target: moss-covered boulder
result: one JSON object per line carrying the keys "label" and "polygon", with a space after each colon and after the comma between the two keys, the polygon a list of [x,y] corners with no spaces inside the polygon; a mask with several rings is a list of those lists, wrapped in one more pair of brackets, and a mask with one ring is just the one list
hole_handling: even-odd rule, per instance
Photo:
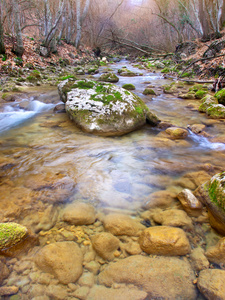
{"label": "moss-covered boulder", "polygon": [[127,90],[135,90],[135,86],[132,84],[125,84],[121,87]]}
{"label": "moss-covered boulder", "polygon": [[175,84],[176,83],[173,83],[169,84],[163,85],[163,92],[167,94],[172,94],[177,92],[177,88]]}
{"label": "moss-covered boulder", "polygon": [[195,192],[195,194],[200,201],[205,205],[207,206],[211,226],[217,230],[219,232],[224,235],[225,235],[225,172],[223,172],[213,176],[210,180],[199,187]]}
{"label": "moss-covered boulder", "polygon": [[155,91],[153,89],[149,88],[145,88],[145,90],[143,92],[144,95],[156,95]]}
{"label": "moss-covered boulder", "polygon": [[[149,122],[155,125],[160,121],[158,119],[152,112],[149,116],[149,109],[141,99],[136,95],[124,89],[109,83],[101,83],[93,81],[85,80],[72,81],[68,79],[58,85],[59,93],[62,101],[66,103],[65,107],[68,114],[78,127],[87,132],[105,136],[118,136],[135,130],[146,124],[147,115],[148,115],[148,119],[153,116]],[[156,119],[158,121],[154,123]]]}
{"label": "moss-covered boulder", "polygon": [[7,223],[0,223],[0,255],[11,256],[18,256],[22,253],[23,253],[27,252],[30,248],[38,244],[39,243],[38,238],[35,234],[29,232],[27,228],[19,224],[13,222],[9,222]]}
{"label": "moss-covered boulder", "polygon": [[27,236],[28,232],[27,228],[19,224],[10,222],[11,223],[0,223],[0,250],[4,250],[13,246],[20,242]]}
{"label": "moss-covered boulder", "polygon": [[218,100],[214,97],[209,95],[206,95],[203,99],[202,97],[202,101],[201,105],[200,105],[198,110],[200,111],[198,112],[206,112],[206,110],[214,104],[218,104]]}
{"label": "moss-covered boulder", "polygon": [[195,98],[197,99],[201,99],[205,97],[207,93],[207,91],[203,90],[198,90],[195,94]]}
{"label": "moss-covered boulder", "polygon": [[182,93],[177,96],[182,99],[193,100],[195,99],[195,93],[193,92],[190,92],[186,93]]}
{"label": "moss-covered boulder", "polygon": [[99,78],[99,81],[101,81],[115,83],[119,81],[119,78],[113,73],[106,73],[102,74]]}
{"label": "moss-covered boulder", "polygon": [[140,74],[137,73],[129,70],[125,67],[122,68],[118,70],[118,74],[121,76],[128,77],[132,77],[140,75]]}
{"label": "moss-covered boulder", "polygon": [[214,104],[210,106],[206,111],[207,115],[209,115],[211,118],[216,119],[225,119],[225,106],[224,106],[221,104]]}
{"label": "moss-covered boulder", "polygon": [[222,89],[216,93],[215,96],[217,99],[219,103],[220,104],[225,105],[225,89]]}

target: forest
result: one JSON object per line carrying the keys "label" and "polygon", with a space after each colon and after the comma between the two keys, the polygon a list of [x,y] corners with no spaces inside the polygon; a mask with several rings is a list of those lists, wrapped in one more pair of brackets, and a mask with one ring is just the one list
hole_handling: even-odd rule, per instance
{"label": "forest", "polygon": [[223,29],[225,18],[225,0],[219,0],[115,0],[103,1],[95,0],[42,0],[38,1],[30,0],[0,0],[0,54],[5,54],[4,36],[10,36],[13,40],[13,50],[18,57],[22,57],[24,51],[23,36],[28,36],[38,41],[41,46],[45,47],[48,55],[57,51],[57,45],[62,41],[75,46],[76,48],[85,47],[104,49],[121,49],[123,46],[128,51],[135,50],[144,53],[174,51],[177,44],[198,38],[206,42],[215,37],[219,38]]}

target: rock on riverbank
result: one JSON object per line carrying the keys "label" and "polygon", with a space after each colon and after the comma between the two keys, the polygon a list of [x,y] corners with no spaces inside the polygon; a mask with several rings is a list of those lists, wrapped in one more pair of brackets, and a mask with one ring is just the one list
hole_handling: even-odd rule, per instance
{"label": "rock on riverbank", "polygon": [[151,113],[143,101],[136,95],[124,89],[108,83],[99,83],[94,81],[82,80],[71,80],[67,79],[59,84],[58,88],[61,99],[65,104],[66,110],[71,119],[75,122],[77,126],[86,132],[106,136],[119,136],[135,130],[145,125],[147,120],[152,125],[158,125],[159,120],[155,114]]}

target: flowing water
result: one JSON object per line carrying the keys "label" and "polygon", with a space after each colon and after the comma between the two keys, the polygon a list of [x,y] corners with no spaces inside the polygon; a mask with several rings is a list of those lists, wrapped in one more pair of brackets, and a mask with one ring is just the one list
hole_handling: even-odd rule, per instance
{"label": "flowing water", "polygon": [[[218,142],[212,142],[209,138],[198,136],[190,132],[188,138],[184,140],[172,140],[165,136],[162,130],[147,125],[140,130],[121,137],[99,137],[84,133],[71,122],[65,113],[55,113],[54,108],[60,101],[56,87],[45,88],[40,87],[30,93],[25,94],[16,102],[0,106],[0,143],[1,147],[0,168],[0,218],[4,221],[15,221],[26,226],[39,234],[40,246],[53,241],[63,240],[63,238],[53,237],[46,238],[45,234],[36,230],[40,217],[51,204],[60,212],[69,202],[80,200],[93,204],[99,213],[116,212],[124,212],[138,218],[145,208],[146,203],[151,203],[151,193],[164,190],[177,194],[185,187],[184,179],[187,174],[194,174],[199,171],[210,176],[217,172],[225,169],[225,144]],[[115,71],[125,65],[131,70],[142,72],[143,76],[128,77],[121,77],[117,85],[121,86],[125,83],[133,83],[136,88],[135,93],[142,98],[150,109],[157,114],[159,118],[178,126],[186,127],[193,124],[205,124],[207,133],[212,136],[222,138],[225,134],[225,120],[208,120],[205,114],[200,114],[196,109],[196,101],[178,99],[172,95],[167,95],[162,92],[162,85],[172,81],[163,79],[160,74],[139,70],[125,60],[110,67]],[[26,281],[26,272],[22,275],[25,282],[21,287],[20,294],[23,299],[31,299],[29,295],[30,279]],[[143,90],[149,84],[153,85],[157,95],[153,97],[142,95]],[[19,264],[19,260],[15,261],[9,259],[9,264],[12,269]],[[53,229],[60,228],[60,217],[56,224],[52,225]],[[18,284],[15,277],[13,283]]]}

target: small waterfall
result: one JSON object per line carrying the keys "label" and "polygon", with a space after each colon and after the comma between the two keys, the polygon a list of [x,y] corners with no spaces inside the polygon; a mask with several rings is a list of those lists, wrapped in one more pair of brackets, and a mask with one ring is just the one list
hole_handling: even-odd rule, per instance
{"label": "small waterfall", "polygon": [[197,148],[207,149],[216,150],[225,150],[225,144],[223,143],[215,142],[217,143],[210,142],[206,137],[200,136],[194,133],[190,130],[189,131],[189,136],[192,140],[194,142],[197,144]]}
{"label": "small waterfall", "polygon": [[56,105],[52,104],[48,104],[41,102],[37,100],[32,100],[29,104],[26,110],[18,107],[12,106],[9,105],[5,106],[3,112],[0,112],[0,132],[2,132],[8,130],[13,127],[14,127],[31,118],[35,116],[36,114],[47,111],[51,109]]}

